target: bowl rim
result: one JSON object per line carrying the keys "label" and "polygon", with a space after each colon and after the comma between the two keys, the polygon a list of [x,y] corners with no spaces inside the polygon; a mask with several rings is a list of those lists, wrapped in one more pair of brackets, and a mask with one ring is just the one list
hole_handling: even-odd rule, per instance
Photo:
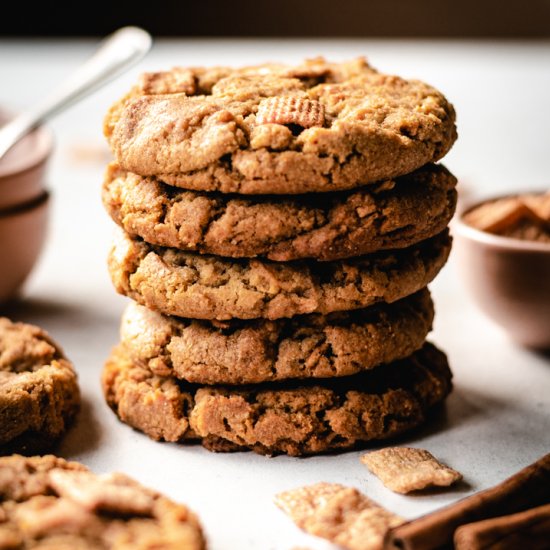
{"label": "bowl rim", "polygon": [[492,196],[461,206],[460,210],[452,221],[451,224],[455,232],[466,238],[492,247],[522,252],[540,252],[550,254],[550,243],[544,243],[493,234],[476,228],[468,224],[463,220],[463,216],[473,209],[485,203],[504,198],[514,197],[529,193],[536,194],[544,194],[549,190],[527,190],[522,192],[510,193],[496,196]]}
{"label": "bowl rim", "polygon": [[[21,165],[14,168],[3,167],[0,161],[0,183],[4,180],[16,175],[22,174],[33,169],[37,166],[44,162],[52,155],[55,141],[53,132],[46,124],[42,124],[31,130],[27,135],[37,133],[39,137],[39,146],[33,151],[33,155],[29,155],[30,162],[21,163]],[[6,108],[0,105],[0,125],[8,121],[13,117],[18,115],[19,113]],[[27,136],[24,136],[20,139],[23,139]]]}
{"label": "bowl rim", "polygon": [[51,192],[45,189],[38,197],[30,201],[13,207],[5,210],[0,211],[0,221],[19,216],[24,215],[35,210],[39,209],[49,202],[51,198]]}

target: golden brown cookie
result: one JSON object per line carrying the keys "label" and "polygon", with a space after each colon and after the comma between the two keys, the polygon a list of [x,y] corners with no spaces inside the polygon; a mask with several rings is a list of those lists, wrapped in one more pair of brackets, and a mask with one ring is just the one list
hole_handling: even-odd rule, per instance
{"label": "golden brown cookie", "polygon": [[154,178],[139,176],[121,169],[113,162],[107,171],[103,187],[103,203],[114,221],[130,234],[152,244],[208,254],[238,258],[262,256],[278,261],[312,258],[323,261],[352,257],[387,249],[404,248],[431,237],[444,230],[453,215],[456,203],[455,178],[442,166],[428,165],[411,174],[352,192],[320,194],[289,197],[248,197],[186,191],[165,185]]}
{"label": "golden brown cookie", "polygon": [[171,71],[145,74],[140,84],[111,108],[105,120],[104,131],[118,163],[125,169],[143,176],[157,176],[166,183],[192,190],[232,192],[247,194],[291,194],[344,190],[406,174],[443,157],[456,139],[455,114],[452,106],[439,91],[421,82],[378,73],[362,58],[344,63],[330,63],[319,57],[297,66],[267,65],[237,69],[223,68],[176,68]]}
{"label": "golden brown cookie", "polygon": [[428,291],[425,290],[392,304],[382,304],[350,312],[339,312],[327,315],[313,314],[272,321],[260,319],[243,321],[237,320],[222,322],[201,321],[165,316],[133,303],[128,306],[121,323],[121,339],[131,360],[160,376],[172,376],[198,384],[247,384],[295,378],[325,378],[346,376],[406,357],[422,347],[433,321],[433,305]]}
{"label": "golden brown cookie", "polygon": [[384,252],[343,261],[321,262],[303,260],[291,263],[279,263],[256,259],[238,260],[207,256],[160,247],[120,234],[109,255],[109,270],[116,290],[149,308],[166,314],[189,318],[217,320],[262,318],[275,319],[310,313],[326,313],[363,308],[378,302],[393,302],[424,288],[437,274],[446,262],[451,246],[450,238],[446,232],[406,249]]}
{"label": "golden brown cookie", "polygon": [[206,546],[200,525],[195,515],[185,505],[177,504],[155,491],[144,487],[124,474],[95,475],[82,465],[49,455],[29,458],[14,456],[0,458],[0,547],[7,549],[31,549],[36,548],[62,550],[91,549],[154,548],[190,550],[203,550]]}
{"label": "golden brown cookie", "polygon": [[80,403],[80,396],[76,374],[71,363],[65,357],[61,349],[46,332],[37,327],[21,323],[12,323],[8,318],[0,318],[0,454],[19,452],[31,453],[40,452],[52,447],[65,432],[77,413]]}
{"label": "golden brown cookie", "polygon": [[103,371],[102,382],[106,400],[122,421],[144,432],[154,439],[181,442],[199,440],[208,448],[215,451],[225,451],[250,449],[258,453],[271,455],[281,453],[298,456],[353,448],[369,440],[390,438],[421,424],[432,407],[443,400],[451,390],[451,374],[445,355],[431,344],[425,344],[423,348],[405,359],[348,377],[234,387],[224,386],[197,386],[169,377],[161,377],[131,361],[122,344],[115,348]]}

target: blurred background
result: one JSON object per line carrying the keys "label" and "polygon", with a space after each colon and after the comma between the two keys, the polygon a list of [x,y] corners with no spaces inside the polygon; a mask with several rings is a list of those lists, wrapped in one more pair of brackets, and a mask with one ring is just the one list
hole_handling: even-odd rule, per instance
{"label": "blurred background", "polygon": [[0,18],[0,36],[96,36],[106,34],[121,26],[132,24],[144,27],[156,36],[184,37],[197,36],[278,36],[393,37],[550,37],[550,0],[527,0],[520,2],[509,0],[341,0],[281,0],[274,1],[226,0],[205,0],[199,1],[165,0],[155,1],[153,5],[143,2],[97,0],[92,3],[70,2],[33,2],[31,7],[25,2],[14,2],[10,4],[9,16]]}
{"label": "blurred background", "polygon": [[[383,72],[424,80],[440,89],[456,107],[459,139],[443,162],[459,179],[461,197],[466,203],[507,193],[547,189],[550,115],[550,0],[270,0],[187,0],[60,2],[14,0],[4,7],[0,21],[0,107],[15,112],[31,108],[90,57],[103,37],[121,26],[138,25],[156,38],[150,54],[127,73],[49,122],[56,141],[43,185],[50,191],[49,227],[44,251],[24,289],[25,300],[7,314],[44,327],[58,340],[78,368],[85,404],[80,426],[63,446],[64,455],[81,460],[100,473],[119,469],[193,507],[208,526],[211,545],[219,550],[266,548],[319,547],[312,539],[298,540],[271,502],[273,494],[284,488],[328,479],[365,488],[365,476],[355,455],[334,462],[330,456],[295,462],[250,457],[205,455],[187,448],[184,455],[171,445],[160,447],[121,427],[106,407],[99,386],[99,371],[112,346],[117,342],[120,314],[127,301],[114,292],[105,264],[114,226],[101,205],[101,187],[107,163],[113,158],[102,133],[102,120],[110,105],[128,91],[143,71],[159,71],[178,65],[246,65],[273,61],[297,63],[319,54],[336,61],[362,56]],[[468,472],[468,484],[461,491],[489,486],[538,456],[548,442],[548,361],[513,346],[502,332],[481,315],[460,282],[454,253],[448,266],[431,287],[437,307],[433,338],[450,355],[457,382],[445,421],[451,429],[429,436],[429,449],[442,458],[453,457],[453,465]],[[394,497],[391,509],[407,518],[424,513],[456,497],[437,493],[425,499]],[[1,250],[3,240],[0,225],[0,281],[11,262]],[[249,516],[256,519],[243,532],[242,521]]]}

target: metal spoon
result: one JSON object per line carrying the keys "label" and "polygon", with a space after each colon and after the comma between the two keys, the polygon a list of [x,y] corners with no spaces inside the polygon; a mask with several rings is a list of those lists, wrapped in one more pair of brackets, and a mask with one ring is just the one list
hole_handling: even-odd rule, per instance
{"label": "metal spoon", "polygon": [[99,48],[91,58],[66,80],[48,97],[35,108],[19,115],[0,129],[0,159],[26,134],[51,117],[59,113],[88,95],[124,72],[131,66],[138,62],[150,49],[152,42],[151,36],[145,30],[135,27],[123,27],[102,41]]}

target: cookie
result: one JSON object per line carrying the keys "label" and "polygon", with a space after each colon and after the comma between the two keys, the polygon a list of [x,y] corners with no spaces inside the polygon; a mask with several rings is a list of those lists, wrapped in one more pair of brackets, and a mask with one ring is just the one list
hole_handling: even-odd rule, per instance
{"label": "cookie", "polygon": [[206,546],[200,525],[196,517],[186,506],[175,503],[152,489],[146,488],[124,474],[95,475],[82,465],[49,455],[29,458],[15,455],[0,459],[0,547],[5,548],[49,548],[58,550],[124,548],[176,548],[186,550],[203,550]]}
{"label": "cookie", "polygon": [[446,232],[407,249],[379,253],[348,260],[322,263],[304,260],[292,263],[278,263],[256,259],[239,260],[200,255],[152,245],[120,233],[109,255],[109,270],[116,290],[149,308],[166,314],[189,318],[227,320],[232,318],[247,319],[258,318],[275,319],[310,313],[326,313],[364,308],[378,302],[393,302],[425,287],[437,274],[446,262],[450,249],[450,238]]}
{"label": "cookie", "polygon": [[21,323],[12,323],[8,318],[0,318],[0,453],[24,452],[28,453],[41,452],[52,447],[65,432],[77,413],[80,403],[80,395],[75,371],[59,347],[46,332],[37,327]]}
{"label": "cookie", "polygon": [[107,171],[103,188],[103,202],[112,219],[127,232],[152,244],[208,254],[237,258],[262,256],[277,261],[311,258],[323,261],[347,258],[386,249],[404,248],[431,237],[444,230],[453,215],[456,203],[455,179],[443,166],[429,165],[411,174],[352,192],[308,195],[289,197],[246,197],[178,190],[150,177],[143,177],[121,169],[114,162]]}
{"label": "cookie", "polygon": [[369,440],[390,438],[413,428],[425,421],[428,411],[447,396],[451,389],[451,374],[445,355],[430,344],[425,344],[423,348],[405,359],[348,377],[234,387],[192,385],[170,377],[161,377],[132,362],[122,344],[115,348],[103,371],[102,384],[106,400],[122,421],[144,432],[153,439],[180,442],[199,440],[210,450],[221,451],[250,449],[258,453],[270,455],[282,453],[298,456],[353,448]]}
{"label": "cookie", "polygon": [[167,72],[144,74],[141,82],[111,108],[105,119],[104,132],[118,163],[125,169],[143,176],[157,176],[166,183],[191,190],[249,194],[295,194],[344,190],[406,174],[443,157],[456,139],[455,115],[453,107],[439,91],[421,82],[378,73],[362,58],[344,63],[330,63],[319,57],[297,66],[265,65],[235,69],[219,67],[213,69],[177,68]]}
{"label": "cookie", "polygon": [[325,378],[346,376],[406,357],[422,347],[433,320],[433,306],[429,293],[425,290],[390,305],[382,304],[350,312],[338,312],[327,315],[313,314],[273,321],[259,319],[243,321],[237,320],[222,322],[201,321],[165,316],[133,303],[128,306],[121,322],[121,340],[132,361],[160,376],[172,376],[198,384],[246,384],[297,378]]}

